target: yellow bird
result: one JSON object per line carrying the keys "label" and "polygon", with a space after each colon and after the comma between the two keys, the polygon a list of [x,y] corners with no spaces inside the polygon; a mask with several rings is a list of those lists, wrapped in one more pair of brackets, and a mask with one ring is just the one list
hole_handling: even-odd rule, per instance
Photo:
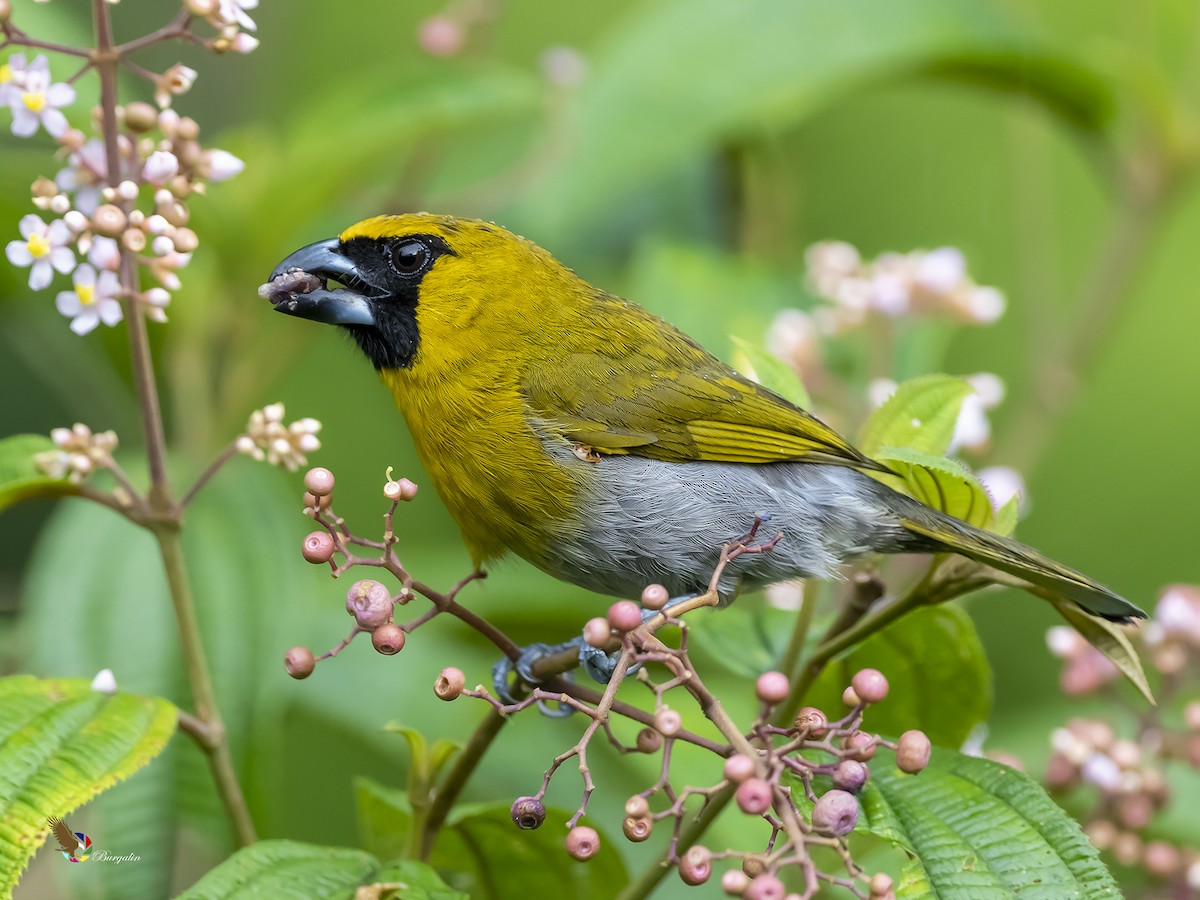
{"label": "yellow bird", "polygon": [[811,414],[737,373],[668,323],[628,301],[588,285],[542,248],[494,224],[446,216],[411,214],[373,217],[284,259],[262,291],[280,312],[342,326],[372,362],[406,420],[423,463],[479,567],[511,550],[557,578],[603,594],[636,599],[647,584],[660,582],[675,598],[705,590],[723,543],[746,533],[757,515],[785,536],[772,552],[739,557],[718,584],[723,603],[741,590],[785,579],[835,576],[843,561],[869,553],[954,552],[1065,595],[1089,613],[1122,623],[1145,615],[1143,611],[1096,581],[1013,541],[969,525],[890,489],[868,473],[887,468],[865,456]]}

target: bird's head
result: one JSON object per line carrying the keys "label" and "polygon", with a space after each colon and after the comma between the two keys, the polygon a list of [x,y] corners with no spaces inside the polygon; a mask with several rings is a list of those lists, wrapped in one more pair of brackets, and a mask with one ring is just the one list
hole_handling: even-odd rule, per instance
{"label": "bird's head", "polygon": [[573,274],[539,247],[498,226],[481,221],[422,213],[373,217],[353,225],[334,238],[312,243],[282,260],[260,291],[282,313],[345,327],[377,369],[406,369],[473,336],[490,346],[503,346],[507,338],[529,337],[554,309],[544,298],[563,297],[563,288],[580,284]]}

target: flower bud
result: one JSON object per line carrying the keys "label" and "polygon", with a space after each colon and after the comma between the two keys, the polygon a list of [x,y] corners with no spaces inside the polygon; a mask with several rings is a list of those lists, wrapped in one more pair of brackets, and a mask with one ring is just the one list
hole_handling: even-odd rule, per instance
{"label": "flower bud", "polygon": [[766,854],[750,854],[743,857],[742,866],[742,871],[751,879],[755,878],[767,871],[768,867],[768,858]]}
{"label": "flower bud", "polygon": [[311,675],[315,667],[315,659],[313,653],[307,647],[297,646],[290,649],[285,655],[285,669],[290,676],[295,679],[303,679]]}
{"label": "flower bud", "polygon": [[325,531],[315,531],[306,536],[302,545],[302,555],[305,560],[314,564],[327,563],[332,557],[335,547],[334,539]]}
{"label": "flower bud", "polygon": [[658,752],[662,745],[662,736],[657,730],[647,727],[640,730],[636,738],[636,746],[639,752],[647,754]]}
{"label": "flower bud", "polygon": [[608,611],[607,620],[610,626],[619,632],[629,632],[638,628],[642,622],[639,605],[629,600],[621,600],[612,604]]}
{"label": "flower bud", "polygon": [[655,729],[665,737],[671,737],[678,733],[682,726],[682,722],[680,714],[676,711],[671,709],[663,709],[655,715]]}
{"label": "flower bud", "polygon": [[145,249],[147,244],[147,238],[145,232],[138,228],[129,228],[122,234],[121,241],[125,248],[135,253],[139,253]]}
{"label": "flower bud", "polygon": [[640,794],[636,794],[627,799],[625,806],[625,812],[627,816],[638,818],[649,816],[650,809],[648,801],[646,797]]}
{"label": "flower bud", "polygon": [[1160,878],[1167,878],[1177,873],[1184,859],[1177,848],[1163,841],[1152,841],[1145,846],[1143,856],[1143,864],[1150,873]]}
{"label": "flower bud", "polygon": [[445,701],[452,701],[461,695],[465,685],[465,673],[457,667],[445,667],[435,681],[434,690],[436,696]]}
{"label": "flower bud", "polygon": [[733,783],[741,783],[755,776],[756,772],[755,762],[750,756],[743,754],[734,754],[727,759],[724,766],[724,777]]}
{"label": "flower bud", "polygon": [[404,645],[406,638],[403,629],[396,625],[390,623],[376,627],[372,634],[372,643],[374,647],[380,654],[390,656],[400,652]]}
{"label": "flower bud", "polygon": [[708,849],[700,845],[694,845],[685,852],[678,866],[679,874],[684,883],[693,886],[707,882],[712,873],[712,854]]}
{"label": "flower bud", "polygon": [[851,686],[862,701],[869,704],[881,702],[888,694],[889,687],[886,677],[876,669],[868,668],[859,671],[852,678]]}
{"label": "flower bud", "polygon": [[670,598],[669,593],[665,587],[659,584],[651,584],[644,589],[641,596],[642,605],[651,610],[660,610],[666,605]]}
{"label": "flower bud", "polygon": [[[198,237],[192,229],[177,226],[171,238],[175,250],[180,253],[192,253],[198,246]],[[181,225],[183,222],[173,221],[171,215],[164,214],[164,217],[174,225]],[[180,204],[174,203],[167,206],[170,213],[176,206],[182,209]],[[182,221],[187,221],[185,214]]]}
{"label": "flower bud", "polygon": [[11,7],[11,0],[0,0],[0,22],[7,22],[11,17],[12,8]]}
{"label": "flower bud", "polygon": [[635,843],[643,841],[650,837],[653,829],[653,821],[647,816],[639,816],[627,815],[624,819],[622,825],[623,832],[627,839]]}
{"label": "flower bud", "polygon": [[386,587],[377,581],[364,579],[353,584],[347,592],[346,599],[346,607],[348,614],[354,616],[359,627],[366,629],[375,629],[390,622],[394,609],[394,603],[390,593]]}
{"label": "flower bud", "polygon": [[773,875],[768,873],[764,873],[754,878],[744,894],[745,900],[784,900],[786,892],[783,882]]}
{"label": "flower bud", "polygon": [[750,884],[750,877],[741,871],[735,870],[729,870],[724,873],[721,880],[721,887],[725,894],[729,896],[742,896]]}
{"label": "flower bud", "polygon": [[612,637],[612,628],[607,618],[594,617],[585,624],[583,631],[583,639],[589,646],[599,649],[606,648]]}
{"label": "flower bud", "polygon": [[789,694],[790,686],[786,675],[777,671],[771,671],[760,676],[756,683],[756,694],[759,700],[768,704],[777,704],[783,702]]}
{"label": "flower bud", "polygon": [[568,833],[565,843],[568,854],[578,861],[585,861],[593,857],[598,851],[600,847],[599,836],[595,830],[586,826],[576,826]]}
{"label": "flower bud", "polygon": [[402,478],[398,480],[393,480],[389,478],[384,487],[384,494],[387,499],[399,502],[404,502],[411,501],[417,494],[418,486],[413,482],[407,478]]}
{"label": "flower bud", "polygon": [[510,809],[510,815],[515,825],[522,830],[535,830],[543,824],[546,816],[546,810],[541,800],[532,796],[521,796],[514,801]]}
{"label": "flower bud", "polygon": [[844,740],[843,745],[845,749],[844,758],[865,762],[876,756],[877,742],[873,736],[865,732],[858,731],[851,734]]}
{"label": "flower bud", "polygon": [[852,686],[847,686],[844,690],[842,696],[843,704],[849,707],[856,707],[862,704],[862,700],[855,691]]}
{"label": "flower bud", "polygon": [[799,712],[794,721],[794,729],[800,734],[812,739],[818,740],[824,738],[828,732],[828,719],[822,711],[813,707],[804,707]]}
{"label": "flower bud", "polygon": [[834,789],[829,791],[819,798],[813,807],[811,821],[815,831],[839,837],[844,836],[852,831],[857,822],[859,814],[859,805],[857,799],[846,791]]}
{"label": "flower bud", "polygon": [[425,52],[433,56],[453,56],[460,51],[465,40],[464,28],[460,23],[445,15],[436,15],[423,20],[418,29],[418,43]]}
{"label": "flower bud", "polygon": [[335,481],[334,476],[331,471],[323,467],[315,467],[308,470],[304,477],[304,484],[309,493],[317,497],[327,496],[332,492]]}
{"label": "flower bud", "polygon": [[127,104],[124,108],[124,120],[126,125],[132,132],[139,133],[148,131],[157,126],[158,120],[157,112],[151,105],[138,101]]}
{"label": "flower bud", "polygon": [[920,730],[909,730],[902,734],[899,740],[896,755],[896,763],[901,770],[910,774],[915,774],[921,771],[928,765],[931,755],[931,743],[928,737]]}
{"label": "flower bud", "polygon": [[302,501],[305,507],[311,509],[317,509],[324,510],[328,508],[330,504],[330,496],[325,496],[319,498],[309,492],[305,491],[302,496]]}
{"label": "flower bud", "polygon": [[835,788],[852,793],[858,793],[869,778],[869,768],[864,764],[856,760],[847,759],[841,761],[837,766],[832,777],[832,781]]}
{"label": "flower bud", "polygon": [[743,781],[738,787],[735,793],[735,798],[740,809],[747,814],[756,815],[762,815],[772,807],[773,792],[769,783],[762,778],[754,777]]}
{"label": "flower bud", "polygon": [[185,0],[185,5],[189,13],[198,18],[206,18],[214,14],[218,8],[218,4],[217,0]]}
{"label": "flower bud", "polygon": [[114,204],[103,204],[96,209],[92,216],[92,227],[96,233],[110,237],[116,237],[123,232],[127,224],[127,218],[124,212]]}

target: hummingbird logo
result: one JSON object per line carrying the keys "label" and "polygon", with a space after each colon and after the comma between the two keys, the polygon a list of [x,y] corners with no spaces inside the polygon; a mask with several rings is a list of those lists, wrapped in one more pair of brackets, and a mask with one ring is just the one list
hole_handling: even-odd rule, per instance
{"label": "hummingbird logo", "polygon": [[91,856],[92,840],[87,835],[81,832],[74,832],[64,820],[50,816],[47,820],[59,844],[59,850],[69,862],[76,863],[85,861]]}

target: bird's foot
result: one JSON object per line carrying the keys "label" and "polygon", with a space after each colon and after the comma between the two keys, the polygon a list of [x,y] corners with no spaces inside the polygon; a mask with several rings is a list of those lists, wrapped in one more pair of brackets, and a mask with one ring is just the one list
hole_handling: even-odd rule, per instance
{"label": "bird's foot", "polygon": [[783,538],[782,531],[759,543],[754,543],[762,526],[770,522],[772,518],[771,514],[764,512],[757,513],[748,532],[730,541],[727,545],[727,550],[734,547],[737,555],[752,554],[772,551]]}

